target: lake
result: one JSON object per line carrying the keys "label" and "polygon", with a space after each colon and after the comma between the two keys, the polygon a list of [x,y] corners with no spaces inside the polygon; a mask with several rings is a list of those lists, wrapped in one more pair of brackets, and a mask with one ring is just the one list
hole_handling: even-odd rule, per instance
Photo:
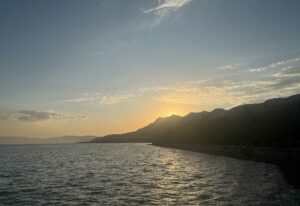
{"label": "lake", "polygon": [[300,205],[300,193],[287,183],[284,177],[275,165],[192,152],[158,147],[146,144],[67,144],[63,145],[0,145],[0,205],[144,205]]}

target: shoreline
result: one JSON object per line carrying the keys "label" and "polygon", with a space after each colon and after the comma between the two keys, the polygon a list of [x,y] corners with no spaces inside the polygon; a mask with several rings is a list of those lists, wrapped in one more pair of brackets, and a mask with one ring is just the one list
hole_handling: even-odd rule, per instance
{"label": "shoreline", "polygon": [[219,145],[203,145],[181,144],[159,144],[153,143],[150,145],[168,148],[177,149],[202,153],[221,156],[229,157],[239,159],[268,163],[277,165],[278,167],[286,178],[288,182],[296,188],[300,189],[300,148],[283,148],[261,147],[235,146]]}

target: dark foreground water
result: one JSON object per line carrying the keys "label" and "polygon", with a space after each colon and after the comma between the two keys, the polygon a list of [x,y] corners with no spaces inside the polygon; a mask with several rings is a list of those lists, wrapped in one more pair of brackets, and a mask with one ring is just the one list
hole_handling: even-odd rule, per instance
{"label": "dark foreground water", "polygon": [[276,166],[268,164],[178,150],[157,147],[145,144],[76,144],[72,145],[34,145],[0,146],[0,205],[111,205],[299,205],[299,192],[286,183],[284,178]]}

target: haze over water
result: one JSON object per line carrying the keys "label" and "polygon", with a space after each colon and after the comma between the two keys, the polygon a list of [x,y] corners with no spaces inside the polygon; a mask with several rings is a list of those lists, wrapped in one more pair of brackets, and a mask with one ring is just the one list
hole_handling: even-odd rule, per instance
{"label": "haze over water", "polygon": [[276,166],[268,164],[184,151],[157,147],[145,144],[78,144],[70,145],[0,145],[0,205],[106,205],[229,205],[299,205],[299,191],[294,190],[286,181]]}

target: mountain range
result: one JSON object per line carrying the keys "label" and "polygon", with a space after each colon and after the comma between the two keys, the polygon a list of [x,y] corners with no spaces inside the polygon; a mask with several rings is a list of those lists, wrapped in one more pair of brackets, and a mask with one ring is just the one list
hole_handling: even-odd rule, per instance
{"label": "mountain range", "polygon": [[220,109],[215,109],[210,112],[205,111],[197,113],[190,113],[183,117],[177,115],[173,115],[168,117],[160,117],[152,123],[136,131],[123,134],[113,134],[102,137],[90,136],[67,136],[47,138],[45,139],[25,137],[8,137],[0,136],[0,144],[56,144],[86,142],[95,143],[152,143],[157,145],[180,144],[225,145],[259,146],[276,147],[300,147],[300,93],[286,98],[269,99],[262,103],[241,105],[228,110]]}
{"label": "mountain range", "polygon": [[241,105],[228,110],[220,109],[216,109],[210,112],[205,111],[197,113],[191,113],[183,117],[173,115],[169,117],[159,118],[152,123],[136,131],[130,133],[109,135],[91,140],[92,143],[106,143],[129,142],[149,142],[157,144],[198,144],[221,145],[267,146],[270,147],[300,147],[300,93],[286,98],[279,98],[267,100],[262,103]]}

